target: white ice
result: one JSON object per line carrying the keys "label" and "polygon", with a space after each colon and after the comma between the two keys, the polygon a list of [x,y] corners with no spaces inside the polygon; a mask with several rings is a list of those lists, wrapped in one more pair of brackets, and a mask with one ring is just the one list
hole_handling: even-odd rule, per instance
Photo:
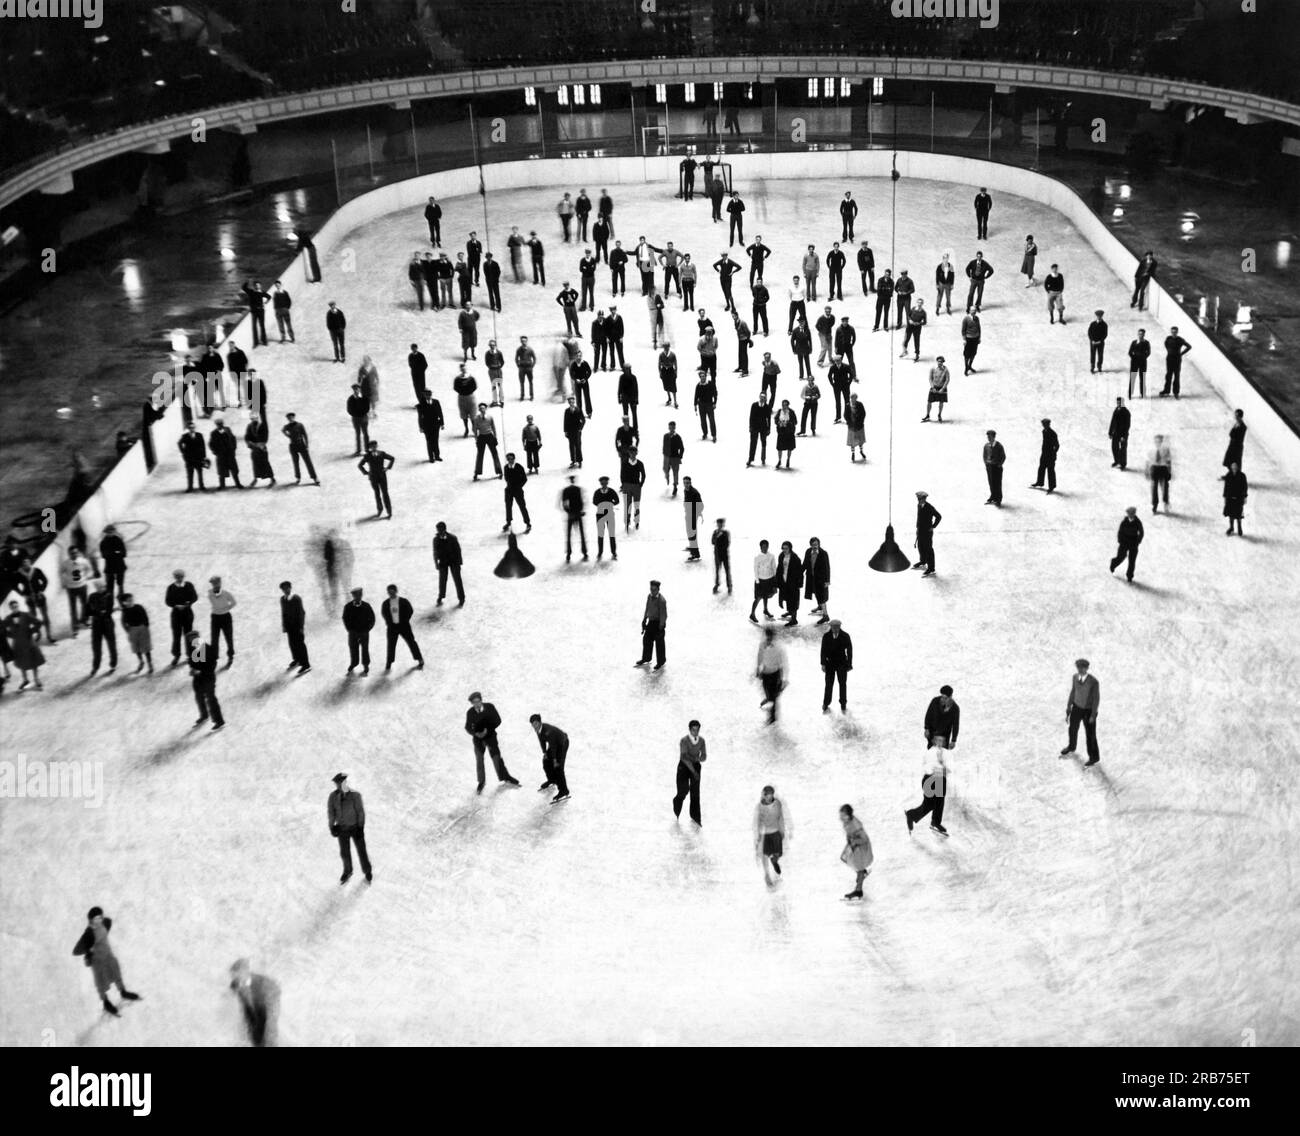
{"label": "white ice", "polygon": [[[490,246],[502,260],[510,224],[544,234],[550,287],[510,285],[494,329],[509,358],[520,333],[539,346],[539,401],[523,408],[507,365],[506,442],[533,412],[544,432],[543,475],[527,486],[536,529],[519,542],[539,570],[522,582],[492,576],[504,546],[500,483],[470,483],[472,447],[451,423],[438,467],[424,463],[404,357],[419,341],[449,420],[458,347],[451,316],[415,312],[404,261],[426,242],[420,215],[389,216],[354,232],[355,274],[328,260],[325,283],[295,297],[299,344],[257,351],[276,422],[292,407],[310,427],[324,488],[293,488],[280,446],[276,490],[187,497],[174,453],[120,522],[131,543],[130,584],[152,617],[157,661],[168,662],[164,587],[176,566],[200,584],[217,571],[236,595],[237,661],[219,678],[225,733],[194,732],[190,683],[180,671],[89,679],[88,637],[50,647],[46,691],[2,699],[6,758],[103,762],[104,801],[1,800],[0,1038],[6,1044],[222,1045],[240,1042],[225,972],[242,955],[283,984],[283,1040],[295,1044],[623,1043],[1044,1044],[1293,1044],[1297,1043],[1294,753],[1300,506],[1277,462],[1248,438],[1246,539],[1225,538],[1218,475],[1231,411],[1187,363],[1182,401],[1135,401],[1130,471],[1111,470],[1106,428],[1134,328],[1164,339],[1070,224],[1045,207],[1000,195],[986,249],[992,263],[978,375],[961,377],[958,316],[932,318],[919,364],[894,358],[894,524],[908,549],[917,487],[941,510],[937,579],[867,570],[887,519],[890,369],[900,336],[876,334],[850,258],[843,305],[859,329],[859,388],[868,408],[868,465],[851,465],[825,380],[820,436],[798,440],[792,473],[745,467],[746,419],[764,349],[783,365],[779,396],[798,400],[781,293],[809,240],[824,254],[838,233],[838,182],[748,185],[748,227],[771,244],[772,339],[758,341],[747,381],[734,376],[734,338],[709,271],[697,295],[721,329],[719,444],[701,444],[690,410],[695,319],[669,303],[669,329],[682,361],[680,426],[708,520],[724,515],[732,532],[736,596],[712,596],[710,564],[685,565],[681,503],[663,495],[656,453],[667,420],[634,273],[624,302],[650,478],[640,533],[619,541],[620,562],[564,565],[557,498],[568,457],[544,375],[562,320],[553,298],[581,252],[558,243],[554,189],[490,196]],[[752,672],[757,636],[748,621],[749,564],[759,537],[805,545],[818,534],[833,561],[832,609],[857,644],[848,718],[821,716],[817,627],[786,634],[793,668],[779,726],[765,728]],[[324,601],[307,548],[312,526],[339,525],[355,550],[355,578],[376,602],[391,580],[413,599],[429,668],[347,680],[345,635]],[[933,266],[947,249],[960,270],[973,251],[972,187],[905,180],[898,185],[898,257],[931,307]],[[964,712],[946,815],[951,840],[906,831],[901,811],[918,800],[924,706],[946,681]],[[615,189],[618,236],[675,242],[707,265],[727,243],[707,209],[653,186]],[[355,468],[343,401],[364,352],[380,366],[383,400],[374,435],[399,461],[391,479],[396,519],[372,523],[370,489]],[[146,999],[107,1024],[72,946],[92,903],[106,908],[127,980]],[[340,768],[365,797],[375,884],[342,887],[324,801]],[[1100,767],[1058,759],[1071,661],[1084,654],[1102,683]],[[472,688],[500,707],[504,756],[524,788],[474,794],[473,758],[462,717]],[[765,887],[750,841],[752,808],[767,781],[789,801],[798,825],[779,886]],[[709,742],[702,831],[670,811],[678,739],[694,716]],[[571,733],[570,803],[549,809],[528,714],[536,710]],[[429,539],[442,518],[465,545],[468,606],[437,609]],[[837,808],[846,801],[863,817],[878,856],[863,904],[849,905]],[[291,577],[308,599],[311,675],[287,676],[275,585]],[[636,669],[642,600],[650,577],[662,578],[669,609],[667,669],[655,676]],[[1068,326],[1048,327],[1043,294],[1016,274],[1026,232],[1067,277]],[[582,484],[615,470],[613,376],[599,375]],[[1173,514],[1151,517],[1142,460],[1155,432],[1174,438]],[[1105,571],[1119,518],[1134,503],[1147,528],[1134,587]],[[859,231],[889,264],[889,182],[858,182]],[[953,369],[950,425],[923,425],[925,375],[937,351]],[[1009,450],[1005,510],[987,507],[980,448],[991,426]],[[1043,415],[1061,433],[1060,493],[1030,491]],[[1097,306],[1112,323],[1107,374],[1087,375],[1085,325]],[[448,243],[486,228],[479,197],[443,201]],[[328,298],[348,312],[349,366],[332,366],[322,316]],[[494,325],[480,290],[481,356]]]}

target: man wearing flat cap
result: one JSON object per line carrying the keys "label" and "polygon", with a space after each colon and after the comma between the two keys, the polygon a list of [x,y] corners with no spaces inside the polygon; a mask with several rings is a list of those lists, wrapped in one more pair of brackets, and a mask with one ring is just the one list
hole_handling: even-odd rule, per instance
{"label": "man wearing flat cap", "polygon": [[923,578],[931,577],[936,573],[933,540],[933,532],[942,520],[941,514],[929,503],[927,491],[916,491],[917,509],[915,546],[917,550],[918,560],[912,567],[916,569],[924,568]]}
{"label": "man wearing flat cap", "polygon": [[369,647],[369,635],[375,624],[376,618],[372,606],[363,600],[363,589],[358,587],[351,589],[351,601],[343,607],[342,621],[347,631],[350,656],[350,664],[346,673],[351,674],[360,663],[363,676],[368,675],[370,662]]}
{"label": "man wearing flat cap", "polygon": [[1076,674],[1071,681],[1066,713],[1068,724],[1068,744],[1061,752],[1062,757],[1075,752],[1079,723],[1084,723],[1086,735],[1086,747],[1089,759],[1085,764],[1089,766],[1099,763],[1099,749],[1096,736],[1096,722],[1100,697],[1098,680],[1089,673],[1090,662],[1083,657],[1076,660]]}
{"label": "man wearing flat cap", "polygon": [[825,682],[822,711],[829,712],[834,683],[838,680],[841,712],[847,712],[847,674],[852,668],[852,644],[850,636],[842,631],[842,625],[840,619],[831,619],[828,631],[822,636],[820,659],[825,678]]}
{"label": "man wearing flat cap", "polygon": [[666,663],[665,633],[666,629],[667,609],[666,601],[660,593],[660,581],[651,579],[641,626],[643,635],[642,657],[634,665],[638,667],[648,664],[653,650],[656,661],[655,670],[661,670]]}
{"label": "man wearing flat cap", "polygon": [[364,835],[365,815],[362,796],[348,787],[346,774],[339,772],[332,779],[336,787],[329,795],[327,807],[330,834],[338,839],[343,871],[339,884],[346,884],[353,872],[351,844],[355,844],[361,867],[367,884],[372,883],[372,868],[368,857]]}

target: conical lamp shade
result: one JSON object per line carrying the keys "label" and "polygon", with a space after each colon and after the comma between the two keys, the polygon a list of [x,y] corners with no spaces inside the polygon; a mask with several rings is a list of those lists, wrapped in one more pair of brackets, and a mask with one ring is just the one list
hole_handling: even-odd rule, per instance
{"label": "conical lamp shade", "polygon": [[508,536],[508,548],[493,573],[499,578],[526,578],[535,573],[535,567],[518,548],[518,542],[516,537],[513,533]]}
{"label": "conical lamp shade", "polygon": [[889,573],[904,571],[910,568],[911,562],[895,541],[893,525],[887,525],[884,541],[876,553],[869,559],[869,567],[878,572]]}

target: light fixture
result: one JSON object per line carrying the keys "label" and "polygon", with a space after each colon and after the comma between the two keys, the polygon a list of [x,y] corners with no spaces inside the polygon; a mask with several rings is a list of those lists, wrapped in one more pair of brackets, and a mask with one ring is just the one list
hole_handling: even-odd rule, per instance
{"label": "light fixture", "polygon": [[535,567],[519,549],[517,537],[511,532],[508,537],[508,548],[494,571],[495,576],[505,579],[515,579],[526,578],[535,573]]}

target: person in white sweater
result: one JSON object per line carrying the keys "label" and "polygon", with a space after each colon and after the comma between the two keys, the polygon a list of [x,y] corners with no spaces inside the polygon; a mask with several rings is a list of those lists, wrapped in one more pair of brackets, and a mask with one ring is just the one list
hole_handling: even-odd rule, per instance
{"label": "person in white sweater", "polygon": [[769,861],[777,876],[781,875],[780,859],[784,853],[784,843],[792,838],[793,824],[789,809],[781,799],[777,797],[773,786],[767,785],[763,787],[760,800],[756,806],[754,820],[756,854],[763,868],[766,881],[770,884],[775,882],[768,870]]}

